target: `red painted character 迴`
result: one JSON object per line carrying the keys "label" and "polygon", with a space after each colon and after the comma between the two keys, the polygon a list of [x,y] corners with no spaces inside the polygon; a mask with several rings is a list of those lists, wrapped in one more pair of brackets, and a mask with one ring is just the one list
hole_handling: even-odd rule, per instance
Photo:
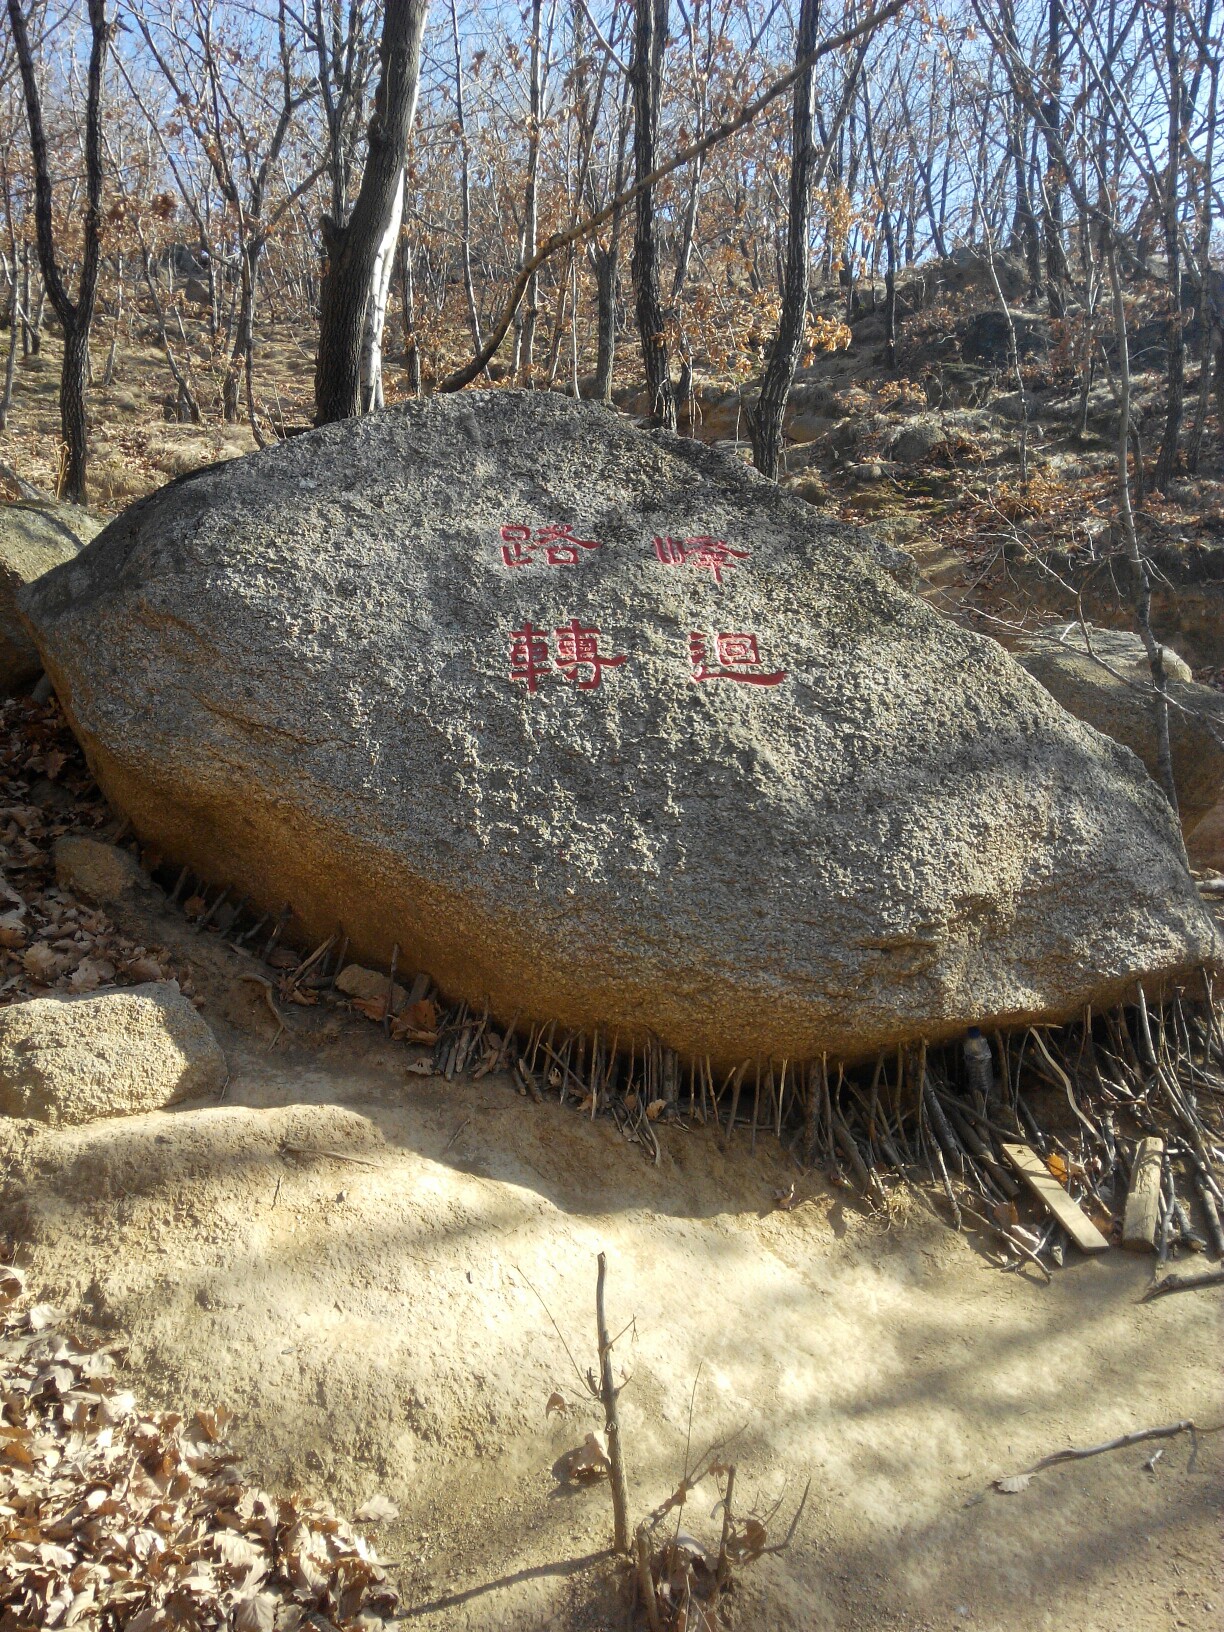
{"label": "red painted character \u8ff4", "polygon": [[724,680],[761,686],[776,686],[788,678],[788,671],[765,671],[760,657],[758,640],[756,634],[737,632],[723,632],[715,635],[715,666],[710,666],[709,651],[709,637],[703,632],[691,632],[689,642],[689,652],[693,671],[690,677],[693,682]]}

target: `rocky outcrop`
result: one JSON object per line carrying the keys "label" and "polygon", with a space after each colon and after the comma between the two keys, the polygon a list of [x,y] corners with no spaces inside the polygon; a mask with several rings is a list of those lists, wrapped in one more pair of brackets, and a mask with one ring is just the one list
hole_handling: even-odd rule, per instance
{"label": "rocky outcrop", "polygon": [[[1091,655],[1081,626],[1062,625],[1029,641],[1019,660],[1069,712],[1134,751],[1156,781],[1159,777],[1155,696],[1146,650],[1137,634],[1090,627]],[[1176,653],[1164,647],[1168,679],[1170,744],[1180,817],[1188,834],[1224,796],[1224,693],[1193,682],[1190,669]]]}
{"label": "rocky outcrop", "polygon": [[18,590],[45,572],[75,556],[83,544],[98,533],[102,524],[77,506],[20,502],[0,504],[0,694],[8,694],[38,677],[42,666],[38,653],[16,610]]}
{"label": "rocky outcrop", "polygon": [[181,1098],[219,1092],[226,1079],[225,1059],[210,1029],[174,982],[157,982],[89,996],[35,998],[0,1010],[0,1114],[64,1125],[157,1109]]}
{"label": "rocky outcrop", "polygon": [[542,1019],[714,1058],[860,1056],[903,1040],[1074,1014],[1217,957],[1219,942],[1190,880],[1173,816],[1133,755],[1071,718],[995,643],[953,626],[880,571],[861,537],[700,444],[637,430],[604,409],[543,392],[488,391],[443,398],[315,431],[268,451],[184,478],[127,510],[78,560],[26,590],[24,603],[58,692],[107,796],[162,853],[277,910],[291,901],[301,938],[313,945],[341,925],[360,963],[430,973],[444,991],[509,1018]]}

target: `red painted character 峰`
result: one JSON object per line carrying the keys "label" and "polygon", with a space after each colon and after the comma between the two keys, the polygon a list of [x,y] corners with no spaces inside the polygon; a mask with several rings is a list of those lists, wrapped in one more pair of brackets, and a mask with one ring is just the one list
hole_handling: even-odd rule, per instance
{"label": "red painted character \u5cf0", "polygon": [[508,567],[521,567],[536,564],[538,557],[536,552],[543,550],[544,561],[549,566],[574,565],[580,558],[579,550],[594,550],[602,547],[598,541],[573,537],[573,525],[557,523],[534,530],[526,526],[507,524],[500,529],[502,560]]}
{"label": "red painted character \u5cf0", "polygon": [[739,561],[748,559],[751,553],[749,549],[737,549],[711,535],[697,535],[683,540],[656,536],[653,542],[656,555],[660,562],[667,565],[690,565],[710,572],[716,584],[721,584],[723,571],[732,567]]}
{"label": "red painted character \u5cf0", "polygon": [[714,666],[710,666],[709,637],[703,632],[691,632],[689,642],[689,652],[693,671],[690,677],[693,682],[724,680],[760,686],[776,686],[789,678],[788,671],[766,671],[760,657],[758,639],[755,634],[739,632],[722,632],[714,636]]}
{"label": "red painted character \u5cf0", "polygon": [[537,692],[541,678],[554,671],[581,690],[594,690],[600,688],[604,668],[618,668],[628,660],[624,654],[610,655],[600,651],[601,630],[596,626],[585,626],[575,617],[569,624],[555,630],[555,659],[550,657],[547,634],[528,622],[510,636],[510,681],[525,683],[529,693]]}

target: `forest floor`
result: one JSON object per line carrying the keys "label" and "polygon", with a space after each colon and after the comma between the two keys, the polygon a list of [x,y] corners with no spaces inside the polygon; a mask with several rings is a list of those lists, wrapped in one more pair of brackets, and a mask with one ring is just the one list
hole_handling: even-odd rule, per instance
{"label": "forest floor", "polygon": [[[887,1632],[1169,1629],[1218,1625],[1224,1612],[1224,1434],[1185,1434],[1049,1469],[1013,1495],[991,1486],[1049,1453],[1192,1417],[1205,1429],[1220,1424],[1218,1290],[1140,1302],[1152,1264],[1117,1251],[1070,1259],[1049,1283],[1000,1266],[987,1236],[953,1232],[923,1193],[900,1185],[877,1216],[819,1171],[803,1177],[773,1141],[725,1150],[709,1131],[659,1126],[657,1167],[608,1122],[528,1101],[505,1075],[449,1083],[405,1074],[404,1051],[344,1004],[287,1010],[281,1036],[249,958],[151,898],[115,914],[123,957],[151,956],[198,998],[231,1064],[222,1101],[63,1130],[0,1122],[0,1259],[23,1267],[29,1304],[87,1345],[113,1345],[141,1409],[230,1408],[235,1449],[261,1486],[327,1497],[350,1517],[378,1494],[396,1511],[369,1530],[399,1592],[405,1622],[443,1631],[556,1627],[595,1632],[627,1625],[626,1571],[612,1559],[608,1486],[559,1479],[559,1460],[603,1421],[576,1371],[595,1364],[595,1256],[609,1255],[609,1318],[628,1374],[621,1410],[634,1518],[669,1496],[692,1453],[731,1435],[741,1512],[778,1510],[769,1534],[780,1536],[809,1479],[812,1489],[792,1546],[737,1573],[729,1619],[740,1628]],[[1023,487],[1006,369],[983,366],[965,404],[931,403],[931,382],[982,302],[969,297],[925,309],[907,328],[900,379],[885,375],[879,314],[865,314],[840,349],[815,356],[799,382],[819,402],[788,452],[785,480],[823,513],[858,522],[915,557],[922,592],[953,615],[1003,638],[1083,604],[1111,581],[1112,459],[1103,387],[1086,438],[1071,435],[1072,395],[1056,358],[1027,364],[1029,487]],[[165,359],[148,337],[120,340],[113,384],[92,394],[95,507],[111,513],[179,473],[253,448],[248,427],[167,422]],[[1199,475],[1142,509],[1145,544],[1169,563],[1168,635],[1205,680],[1224,672],[1218,557],[1224,541],[1224,457],[1213,417]],[[43,489],[55,486],[57,356],[54,338],[18,366],[18,391],[0,459]],[[263,401],[304,424],[309,396],[308,336],[261,335],[256,383]],[[742,374],[703,381],[701,434],[743,456]],[[717,1490],[707,1480],[688,1503],[683,1528],[718,1546]],[[920,457],[896,457],[898,433],[935,416],[941,434]],[[1154,374],[1140,381],[1138,408],[1154,424],[1160,397]],[[1103,593],[1091,616],[1125,623],[1124,601]],[[32,825],[21,844],[50,844]]]}
{"label": "forest floor", "polygon": [[[1016,1495],[990,1486],[1053,1451],[1191,1417],[1208,1429],[1219,1419],[1219,1294],[1197,1292],[1141,1304],[1151,1264],[1119,1252],[1071,1260],[1048,1284],[1000,1269],[984,1236],[953,1233],[915,1191],[895,1190],[887,1219],[817,1174],[796,1182],[793,1206],[776,1206],[798,1175],[774,1142],[725,1151],[706,1130],[660,1127],[657,1167],[604,1120],[525,1100],[507,1076],[449,1083],[405,1076],[403,1048],[341,1006],[293,1011],[280,1041],[248,959],[167,909],[145,905],[119,928],[152,948],[194,992],[224,1046],[232,1073],[222,1101],[61,1130],[0,1124],[7,1254],[23,1264],[29,1296],[88,1345],[119,1344],[122,1381],[144,1408],[228,1407],[236,1451],[262,1487],[325,1496],[350,1516],[378,1494],[398,1511],[372,1533],[411,1624],[441,1629],[565,1627],[587,1632],[626,1626],[626,1571],[611,1559],[609,1487],[558,1479],[557,1462],[603,1420],[574,1369],[595,1365],[595,1258],[609,1255],[609,1317],[628,1380],[621,1403],[632,1512],[641,1517],[677,1487],[688,1455],[727,1438],[742,1512],[781,1509],[769,1530],[778,1538],[810,1478],[812,1494],[791,1548],[737,1575],[731,1625],[801,1630],[1151,1631],[1216,1624],[1223,1603],[1224,1435],[1184,1435],[1049,1469]],[[717,1491],[708,1479],[690,1499],[683,1527],[717,1549]]]}

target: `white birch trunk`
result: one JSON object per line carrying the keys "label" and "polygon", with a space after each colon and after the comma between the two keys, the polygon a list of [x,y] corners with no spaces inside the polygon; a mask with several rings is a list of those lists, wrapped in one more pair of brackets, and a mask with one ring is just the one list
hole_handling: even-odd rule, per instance
{"label": "white birch trunk", "polygon": [[371,290],[362,345],[362,410],[367,413],[384,407],[382,375],[382,341],[396,251],[403,215],[405,177],[402,171],[391,215],[376,256],[371,281]]}

